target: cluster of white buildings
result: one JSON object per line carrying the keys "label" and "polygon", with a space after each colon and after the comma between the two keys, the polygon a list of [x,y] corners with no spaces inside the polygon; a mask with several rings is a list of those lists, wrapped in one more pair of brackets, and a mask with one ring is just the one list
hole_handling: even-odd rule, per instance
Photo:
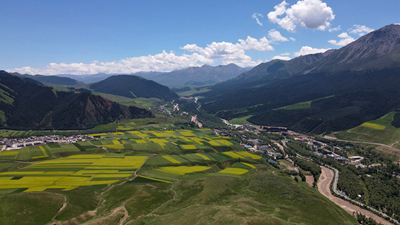
{"label": "cluster of white buildings", "polygon": [[88,135],[76,135],[68,137],[61,137],[58,135],[51,135],[47,136],[32,136],[28,138],[18,139],[12,139],[4,138],[1,142],[0,140],[0,145],[2,145],[1,150],[1,151],[14,150],[18,150],[24,147],[33,146],[44,145],[52,143],[59,143],[66,144],[75,143],[78,141],[85,141],[86,138],[88,138]]}

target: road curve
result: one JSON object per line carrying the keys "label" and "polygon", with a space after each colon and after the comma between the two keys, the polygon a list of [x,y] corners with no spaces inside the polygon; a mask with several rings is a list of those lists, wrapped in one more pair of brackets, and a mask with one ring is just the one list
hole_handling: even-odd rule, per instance
{"label": "road curve", "polygon": [[361,208],[347,201],[337,197],[331,194],[330,187],[332,181],[333,181],[334,177],[334,173],[332,170],[325,167],[321,166],[321,173],[320,177],[318,181],[318,188],[319,192],[333,202],[346,211],[353,215],[353,212],[357,212],[361,213],[366,216],[372,218],[378,222],[383,224],[386,225],[393,225],[393,224],[384,219],[369,211]]}

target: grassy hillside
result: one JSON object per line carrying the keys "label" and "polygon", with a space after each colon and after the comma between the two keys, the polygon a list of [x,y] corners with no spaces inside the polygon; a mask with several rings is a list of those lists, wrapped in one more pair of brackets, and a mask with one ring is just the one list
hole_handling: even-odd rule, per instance
{"label": "grassy hillside", "polygon": [[347,140],[355,140],[369,142],[373,142],[391,145],[400,141],[400,128],[397,128],[392,124],[394,120],[393,121],[394,116],[398,114],[398,112],[393,111],[376,120],[372,120],[364,123],[354,128],[347,130],[338,132],[334,134],[337,138]]}

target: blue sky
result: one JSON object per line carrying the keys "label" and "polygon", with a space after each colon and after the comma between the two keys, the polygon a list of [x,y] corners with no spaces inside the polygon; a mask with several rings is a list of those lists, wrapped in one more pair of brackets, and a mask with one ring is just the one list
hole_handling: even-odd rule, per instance
{"label": "blue sky", "polygon": [[233,63],[243,66],[252,66],[277,58],[287,60],[300,55],[321,52],[331,48],[338,48],[353,41],[362,35],[389,24],[400,22],[400,1],[396,0],[376,1],[366,0],[335,1],[331,0],[297,0],[231,1],[76,1],[1,1],[0,28],[0,69],[33,74],[92,74],[101,72],[110,73],[134,73],[138,71],[167,71],[206,64],[215,65]]}

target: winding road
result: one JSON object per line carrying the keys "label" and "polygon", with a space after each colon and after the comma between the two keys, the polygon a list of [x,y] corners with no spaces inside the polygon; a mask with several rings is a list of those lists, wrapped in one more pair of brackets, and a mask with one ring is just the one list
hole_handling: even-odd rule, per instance
{"label": "winding road", "polygon": [[334,171],[325,167],[321,166],[321,173],[320,177],[318,181],[318,188],[319,192],[333,202],[346,211],[353,215],[353,212],[357,212],[361,213],[366,216],[372,218],[378,222],[383,224],[386,225],[393,225],[393,224],[384,219],[369,211],[361,208],[347,201],[337,197],[331,194],[330,185],[334,178]]}

